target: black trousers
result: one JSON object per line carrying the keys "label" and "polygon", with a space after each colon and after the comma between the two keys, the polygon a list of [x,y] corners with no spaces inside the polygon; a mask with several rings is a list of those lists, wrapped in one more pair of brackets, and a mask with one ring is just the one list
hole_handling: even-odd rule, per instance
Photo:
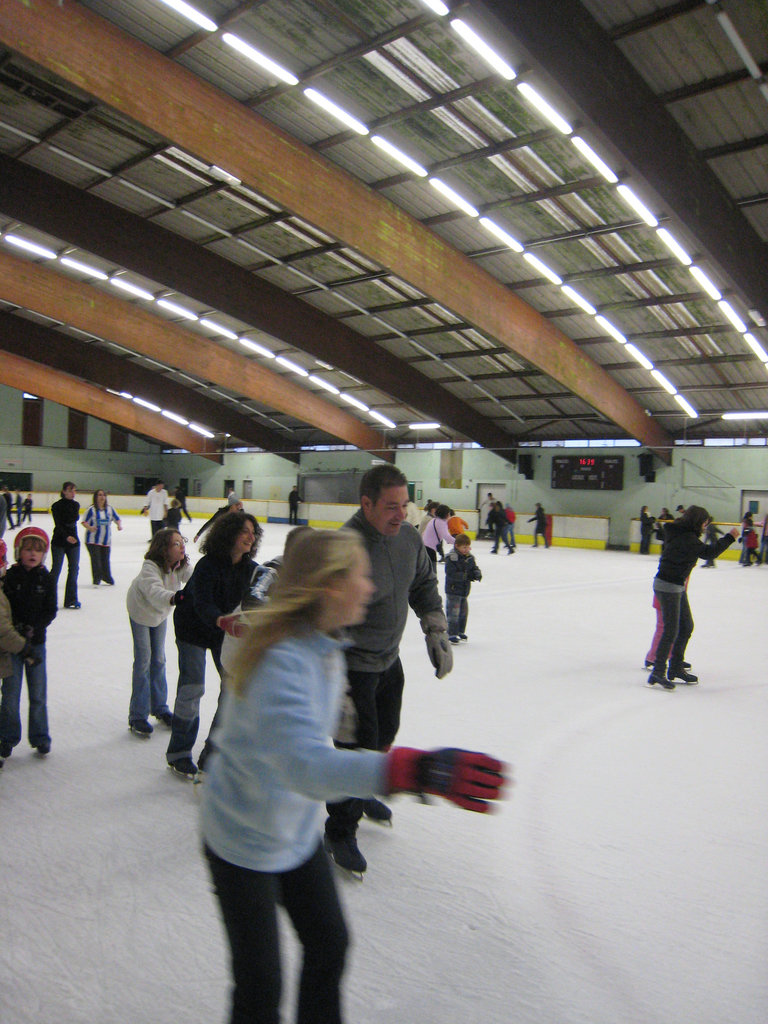
{"label": "black trousers", "polygon": [[51,573],[54,583],[54,587],[57,587],[64,559],[66,558],[68,565],[67,577],[65,587],[64,602],[65,606],[77,603],[78,599],[77,582],[79,570],[80,548],[79,543],[75,545],[69,545],[65,547],[51,546],[51,552],[52,564]]}
{"label": "black trousers", "polygon": [[329,859],[319,844],[312,857],[296,869],[280,873],[259,872],[230,864],[217,856],[209,849],[205,851],[229,942],[234,983],[230,1024],[280,1024],[279,1006],[282,988],[277,913],[278,902],[284,906],[303,948],[303,960],[298,997],[296,1024],[341,1024],[340,985],[348,943],[348,933],[339,903]]}
{"label": "black trousers", "polygon": [[[348,671],[348,688],[357,716],[357,738],[355,743],[336,743],[337,746],[352,749],[387,750],[393,742],[399,728],[404,678],[401,662],[399,658],[383,672]],[[327,804],[328,817],[325,827],[327,834],[336,839],[355,834],[359,820],[362,816],[364,800],[357,798],[350,798],[339,802]]]}
{"label": "black trousers", "polygon": [[94,584],[105,582],[111,584],[114,582],[111,575],[110,562],[110,546],[104,545],[86,544],[91,563],[92,573],[92,579]]}
{"label": "black trousers", "polygon": [[694,628],[694,624],[686,591],[680,592],[653,591],[660,605],[663,623],[663,631],[657,648],[653,672],[664,675],[667,659],[672,669],[681,669],[687,645]]}

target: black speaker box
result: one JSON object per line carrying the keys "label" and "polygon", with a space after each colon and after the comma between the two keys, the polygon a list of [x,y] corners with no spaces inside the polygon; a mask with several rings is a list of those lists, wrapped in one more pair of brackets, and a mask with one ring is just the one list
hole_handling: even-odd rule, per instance
{"label": "black speaker box", "polygon": [[643,453],[639,455],[639,475],[647,477],[648,475],[654,471],[653,454],[649,453]]}
{"label": "black speaker box", "polygon": [[528,453],[519,453],[517,463],[519,472],[522,473],[527,480],[532,480],[534,476],[533,456]]}

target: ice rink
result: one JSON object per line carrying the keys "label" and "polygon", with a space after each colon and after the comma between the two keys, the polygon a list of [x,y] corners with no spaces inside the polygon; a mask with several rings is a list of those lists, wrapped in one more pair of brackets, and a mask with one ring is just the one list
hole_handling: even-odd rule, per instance
{"label": "ice rink", "polygon": [[[485,817],[403,796],[393,799],[394,828],[363,822],[358,839],[370,865],[363,883],[338,879],[353,939],[344,986],[348,1024],[766,1024],[768,1013],[768,680],[765,649],[768,566],[744,571],[732,560],[693,574],[689,591],[696,627],[688,653],[702,684],[666,693],[644,687],[643,660],[654,626],[650,587],[658,559],[620,552],[520,547],[514,556],[491,556],[488,543],[476,542],[474,551],[485,577],[470,594],[469,643],[456,650],[453,674],[438,682],[430,669],[418,621],[412,616],[401,648],[406,678],[401,745],[474,747],[510,762],[517,784],[498,814]],[[229,978],[224,937],[202,859],[197,830],[198,788],[171,774],[164,765],[168,731],[159,724],[148,742],[126,730],[133,653],[124,596],[147,548],[149,522],[129,516],[113,542],[114,587],[92,587],[87,554],[81,553],[80,611],[61,610],[48,632],[49,708],[53,749],[41,760],[23,739],[0,773],[0,1017],[3,1024],[142,1024],[223,1022],[227,1015]],[[297,946],[285,931],[285,1021],[291,1021]],[[287,526],[266,524],[259,560],[281,552]],[[201,738],[215,708],[219,680],[210,660]],[[171,706],[177,677],[173,629],[168,627],[168,680]],[[34,523],[50,531],[51,520],[38,515]]]}

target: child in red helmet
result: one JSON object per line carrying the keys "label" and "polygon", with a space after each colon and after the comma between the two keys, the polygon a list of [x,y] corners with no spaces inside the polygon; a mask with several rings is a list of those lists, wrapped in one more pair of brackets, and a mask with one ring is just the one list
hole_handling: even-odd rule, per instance
{"label": "child in red helmet", "polygon": [[48,535],[39,527],[25,527],[14,538],[15,564],[6,571],[3,587],[12,617],[13,630],[24,643],[11,649],[10,670],[3,673],[0,707],[0,760],[9,757],[21,738],[20,698],[23,679],[26,672],[29,701],[28,740],[41,756],[48,754],[51,748],[47,711],[47,684],[45,651],[46,629],[56,616],[56,589],[52,578],[43,564],[49,548]]}

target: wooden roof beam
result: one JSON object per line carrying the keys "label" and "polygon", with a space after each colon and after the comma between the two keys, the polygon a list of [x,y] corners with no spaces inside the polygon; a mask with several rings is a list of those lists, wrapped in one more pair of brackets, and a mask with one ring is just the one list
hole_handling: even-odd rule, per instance
{"label": "wooden roof beam", "polygon": [[0,383],[21,391],[29,391],[40,397],[116,425],[128,431],[155,439],[161,444],[168,445],[220,462],[221,457],[215,442],[197,435],[157,414],[128,402],[101,389],[55,370],[19,356],[6,352],[0,360]]}
{"label": "wooden roof beam", "polygon": [[425,415],[490,449],[506,450],[513,440],[491,420],[388,352],[343,322],[213,252],[117,206],[24,163],[0,154],[0,211],[6,215],[153,280],[231,316],[364,381],[418,411],[417,419]]}
{"label": "wooden roof beam", "polygon": [[363,450],[380,452],[387,447],[382,435],[330,403],[321,400],[312,393],[226,348],[153,315],[130,303],[25,259],[0,251],[0,298],[12,304],[36,311],[52,319],[121,345],[125,348],[218,384],[313,425]]}
{"label": "wooden roof beam", "polygon": [[102,387],[131,392],[179,414],[191,421],[202,421],[211,429],[222,434],[230,434],[247,444],[257,446],[297,464],[299,452],[283,450],[287,442],[277,432],[264,427],[236,410],[208,397],[203,393],[121,356],[8,312],[0,312],[0,349],[15,354]]}
{"label": "wooden roof beam", "polygon": [[468,258],[405,212],[307,147],[200,78],[81,6],[56,4],[50,0],[27,0],[22,4],[0,4],[0,38],[8,46],[206,161],[221,167],[274,200],[388,268],[559,381],[633,437],[652,448],[668,448],[671,438],[611,376],[580,350],[572,340]]}

